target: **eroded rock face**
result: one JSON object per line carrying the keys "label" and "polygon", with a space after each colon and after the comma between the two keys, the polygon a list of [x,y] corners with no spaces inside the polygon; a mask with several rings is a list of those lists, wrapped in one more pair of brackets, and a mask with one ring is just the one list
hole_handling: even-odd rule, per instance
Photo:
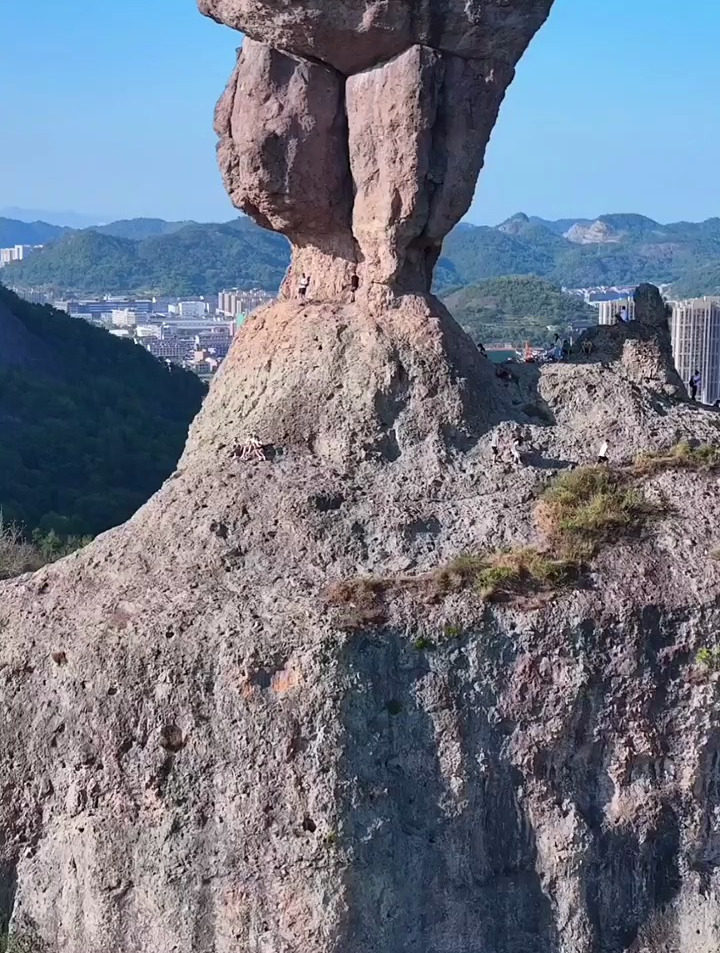
{"label": "eroded rock face", "polygon": [[522,54],[530,38],[548,16],[553,0],[198,0],[201,11],[216,20],[277,48],[320,60],[349,75],[376,65],[418,44],[470,58],[493,58],[513,65]]}
{"label": "eroded rock face", "polygon": [[422,3],[252,2],[245,0],[200,0],[205,13],[250,35],[217,112],[220,165],[233,202],[263,225],[288,235],[296,253],[282,293],[292,297],[303,274],[310,276],[312,297],[317,300],[350,301],[358,297],[379,312],[397,295],[428,292],[443,239],[469,208],[489,137],[518,59],[549,12],[552,0],[500,2],[426,0]]}

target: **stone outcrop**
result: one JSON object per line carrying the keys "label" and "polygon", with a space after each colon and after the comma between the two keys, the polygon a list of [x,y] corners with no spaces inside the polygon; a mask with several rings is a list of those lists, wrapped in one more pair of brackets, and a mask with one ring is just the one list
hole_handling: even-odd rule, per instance
{"label": "stone outcrop", "polygon": [[321,2],[264,3],[245,0],[200,0],[205,13],[248,34],[233,76],[216,112],[220,164],[229,193],[236,206],[263,225],[288,235],[294,250],[293,263],[282,293],[292,298],[303,275],[309,276],[314,300],[349,302],[358,299],[379,313],[398,295],[429,292],[443,238],[469,209],[489,138],[518,59],[550,10],[552,0],[408,2]]}
{"label": "stone outcrop", "polygon": [[[717,416],[658,394],[630,377],[622,359],[534,368],[535,381],[497,386],[492,368],[442,310],[410,298],[385,323],[352,306],[278,303],[250,317],[206,402],[175,475],[132,520],[61,563],[0,586],[0,777],[0,920],[42,940],[48,953],[234,953],[237,949],[319,953],[391,953],[411,945],[421,953],[568,953],[659,953],[658,935],[673,953],[710,953],[718,946],[717,801],[718,676],[695,665],[698,650],[715,645],[720,587],[715,476],[684,470],[651,478],[642,491],[652,500],[671,502],[642,538],[617,540],[594,561],[581,586],[551,599],[492,606],[470,590],[437,600],[423,575],[466,551],[534,543],[533,508],[549,477],[571,463],[592,460],[599,433],[608,433],[614,463],[685,437],[717,440]],[[358,578],[418,580],[387,601],[382,618],[348,626],[327,593],[334,580]],[[513,423],[523,423],[531,448],[521,471],[492,462],[490,430],[497,426],[504,455]],[[266,446],[265,461],[243,461],[237,451],[254,431]]]}
{"label": "stone outcrop", "polygon": [[[655,294],[644,290],[637,324],[601,330],[592,353],[555,366],[514,366],[503,380],[427,289],[442,236],[467,204],[497,108],[518,56],[549,10],[548,0],[385,2],[202,0],[204,10],[250,35],[217,114],[221,164],[234,202],[294,242],[294,264],[283,294],[293,294],[300,270],[314,274],[308,302],[279,301],[248,318],[194,425],[177,471],[134,518],[58,564],[0,586],[0,922],[47,953],[399,953],[714,953],[720,945],[720,725],[720,572],[716,474],[699,468],[647,474],[638,490],[652,505],[645,531],[606,539],[572,586],[493,604],[472,588],[452,587],[461,554],[542,544],[533,513],[552,476],[595,459],[598,439],[608,438],[612,466],[630,464],[637,453],[686,441],[718,442],[720,417],[675,395]],[[510,442],[520,425],[528,438],[523,467],[509,465]]]}

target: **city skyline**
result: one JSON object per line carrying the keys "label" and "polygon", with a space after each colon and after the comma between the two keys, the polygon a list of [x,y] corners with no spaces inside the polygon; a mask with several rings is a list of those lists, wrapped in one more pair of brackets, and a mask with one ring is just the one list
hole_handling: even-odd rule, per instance
{"label": "city skyline", "polygon": [[[137,0],[99,12],[90,0],[67,0],[62,9],[47,0],[30,5],[11,5],[3,17],[6,34],[13,37],[0,63],[0,78],[17,93],[0,101],[0,120],[8,148],[0,158],[0,206],[63,209],[108,220],[120,217],[155,216],[173,220],[226,220],[234,216],[215,165],[212,108],[231,72],[241,35],[206,20],[196,11],[194,0],[157,0],[149,10]],[[591,216],[610,211],[635,211],[660,221],[699,220],[720,214],[713,157],[720,142],[720,131],[707,122],[720,70],[713,46],[720,22],[720,9],[702,1],[679,13],[672,0],[638,0],[630,11],[625,0],[608,0],[596,9],[568,0],[558,0],[546,28],[534,42],[506,99],[469,221],[493,225],[520,210],[548,218]],[[686,144],[703,129],[704,148],[693,155],[692,175],[688,174]],[[675,68],[678,50],[693,48],[692,71]]]}

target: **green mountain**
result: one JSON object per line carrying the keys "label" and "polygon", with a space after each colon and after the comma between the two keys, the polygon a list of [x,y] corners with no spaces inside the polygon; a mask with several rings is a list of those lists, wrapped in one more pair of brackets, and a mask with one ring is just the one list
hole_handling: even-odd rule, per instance
{"label": "green mountain", "polygon": [[37,529],[44,534],[53,531],[61,535],[94,535],[128,519],[172,472],[182,450],[189,424],[201,405],[206,387],[191,373],[177,369],[169,370],[142,348],[49,307],[30,305],[0,285],[0,509],[4,521],[21,522],[28,532]]}
{"label": "green mountain", "polygon": [[40,221],[29,223],[13,219],[0,217],[0,247],[5,248],[19,244],[30,245],[46,244],[59,238],[72,230],[67,228],[53,225]]}
{"label": "green mountain", "polygon": [[717,284],[714,278],[720,265],[720,219],[710,219],[702,223],[677,223],[663,225],[643,216],[631,214],[606,215],[594,221],[587,220],[548,222],[519,214],[494,229],[462,224],[447,237],[436,279],[436,289],[441,293],[492,277],[534,274],[566,287],[636,284],[646,280],[661,283],[678,283],[678,293],[710,294]]}
{"label": "green mountain", "polygon": [[181,222],[168,222],[164,220],[155,218],[136,218],[138,219],[122,220],[99,226],[94,226],[91,230],[107,235],[139,241],[147,238],[170,234],[195,223],[187,221]]}
{"label": "green mountain", "polygon": [[[435,289],[441,294],[494,277],[509,275],[535,275],[566,287],[637,284],[643,281],[677,284],[679,294],[717,292],[717,272],[720,267],[720,218],[698,223],[679,222],[665,225],[638,214],[606,214],[594,220],[585,218],[548,221],[519,213],[496,227],[461,224],[448,235],[436,273]],[[59,230],[59,235],[38,231],[32,237],[16,228],[35,228],[18,222],[6,233],[7,245],[18,241],[47,242],[44,250],[8,267],[3,278],[18,289],[40,288],[61,294],[88,295],[102,293],[165,294],[169,295],[210,294],[225,286],[246,288],[261,287],[271,293],[277,289],[289,262],[289,245],[283,237],[263,230],[246,217],[223,224],[171,223],[156,218],[121,221],[83,231]]]}
{"label": "green mountain", "polygon": [[508,342],[520,344],[528,340],[540,344],[551,341],[556,328],[562,335],[572,323],[596,323],[597,313],[577,296],[565,293],[558,286],[534,276],[492,278],[463,288],[448,295],[445,299],[445,303],[458,322],[479,342]]}
{"label": "green mountain", "polygon": [[284,237],[261,229],[246,218],[222,225],[184,225],[160,235],[157,227],[134,223],[121,223],[120,232],[151,233],[140,240],[111,234],[115,226],[103,230],[93,229],[70,233],[24,260],[7,266],[2,279],[18,289],[36,288],[65,294],[86,295],[105,293],[122,293],[172,295],[210,294],[223,287],[260,288],[275,292],[289,263],[289,245]]}

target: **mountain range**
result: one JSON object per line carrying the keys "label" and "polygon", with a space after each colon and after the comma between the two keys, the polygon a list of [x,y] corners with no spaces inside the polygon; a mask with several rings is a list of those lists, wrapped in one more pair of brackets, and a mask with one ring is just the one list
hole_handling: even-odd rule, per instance
{"label": "mountain range", "polygon": [[[16,244],[44,244],[46,248],[4,269],[3,280],[19,289],[35,288],[79,295],[105,293],[208,294],[226,286],[276,291],[289,261],[289,247],[283,236],[267,232],[244,217],[223,224],[167,221],[160,219],[130,219],[78,231],[41,222],[28,223],[0,218],[0,247]],[[604,215],[597,219],[580,218],[551,221],[519,213],[496,227],[460,224],[447,238],[436,274],[436,290],[443,295],[487,279],[511,275],[536,275],[562,286],[574,288],[647,282],[672,284],[676,295],[720,294],[720,217],[700,223],[680,222],[665,225],[638,214]]]}

